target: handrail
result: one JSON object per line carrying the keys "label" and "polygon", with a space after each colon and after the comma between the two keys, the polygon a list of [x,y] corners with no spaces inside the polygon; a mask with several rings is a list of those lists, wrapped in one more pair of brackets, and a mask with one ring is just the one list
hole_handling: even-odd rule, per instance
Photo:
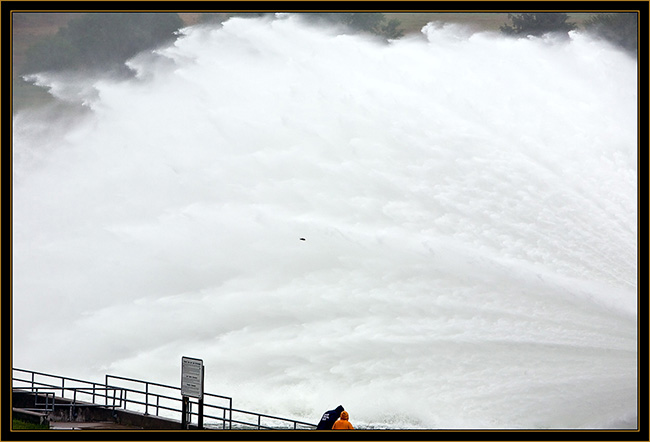
{"label": "handrail", "polygon": [[[35,405],[45,405],[45,410],[51,411],[54,409],[49,406],[55,404],[55,392],[50,390],[60,390],[60,387],[56,386],[38,383],[41,386],[15,387],[12,388],[13,391],[26,391],[31,393],[35,393]],[[109,408],[122,407],[123,404],[103,405],[92,402],[83,402],[77,400],[77,392],[85,393],[89,395],[92,393],[85,391],[91,389],[88,387],[66,387],[66,390],[73,391],[73,396],[72,401],[68,404],[58,403],[57,406],[70,406],[74,407],[79,405],[88,406],[108,407]],[[96,391],[121,390],[118,388],[106,387],[104,388],[93,388],[93,395],[105,397]],[[46,402],[44,403],[38,403],[38,394],[44,395]],[[51,395],[52,399],[52,403],[50,404],[48,399]]]}
{"label": "handrail", "polygon": [[[103,385],[95,382],[91,382],[83,380],[55,375],[13,368],[14,371],[22,372],[31,374],[31,379],[28,380],[12,377],[13,381],[29,383],[31,387],[24,387],[26,388],[30,388],[32,392],[37,392],[39,388],[52,390],[61,391],[61,397],[66,398],[66,391],[72,392],[72,397],[76,402],[76,397],[77,391],[86,392],[83,390],[87,390],[90,392],[84,393],[92,396],[91,402],[95,403],[95,396],[108,398],[108,392],[109,388],[103,388]],[[40,382],[36,381],[35,375],[38,375],[50,378],[61,379],[61,386],[50,383]],[[77,387],[65,386],[65,380],[93,386],[91,394],[91,387]],[[115,404],[115,392],[119,389],[111,388],[114,391],[113,396],[113,404]],[[97,391],[106,390],[104,396]],[[109,406],[107,402],[105,406]]]}
{"label": "handrail", "polygon": [[[106,385],[109,385],[109,379],[125,381],[142,385],[141,389],[137,389],[121,386],[126,396],[129,392],[145,396],[142,400],[128,399],[127,402],[144,406],[144,413],[149,415],[149,407],[153,407],[158,417],[160,410],[171,411],[177,413],[182,413],[182,406],[177,407],[171,407],[160,405],[160,399],[164,399],[176,403],[182,403],[182,399],[180,395],[181,388],[157,383],[119,376],[110,375],[106,375]],[[204,417],[222,422],[223,429],[227,429],[226,424],[232,430],[232,398],[224,396],[208,393],[204,393],[204,403],[207,398],[214,398],[223,399],[228,401],[227,407],[206,403],[204,404],[204,408],[215,408],[223,410],[223,417],[209,415],[204,413]],[[179,393],[177,397],[158,393],[154,393],[148,388],[151,386],[167,389]],[[190,409],[189,416],[199,416],[199,412],[194,412]],[[150,396],[155,397],[157,403],[151,404],[149,400]]]}
{"label": "handrail", "polygon": [[[274,429],[274,427],[262,426],[260,423],[261,418],[271,419],[285,422],[294,423],[294,429],[297,429],[297,424],[304,425],[302,426],[316,427],[316,425],[310,423],[284,418],[253,412],[242,410],[236,409],[232,409],[233,412],[256,416],[258,417],[258,423],[256,426],[263,428],[270,429]],[[240,423],[246,423],[244,422],[237,422]]]}
{"label": "handrail", "polygon": [[[54,411],[54,405],[56,396],[54,392],[49,392],[39,393],[39,388],[36,388],[36,391],[34,391],[33,387],[13,387],[12,390],[14,391],[24,389],[30,392],[35,393],[34,402],[35,408],[26,410],[30,410],[35,411],[41,410],[48,411]],[[45,402],[38,402],[39,396],[40,395],[44,396]],[[38,406],[44,406],[44,409]],[[51,402],[49,401],[51,397]]]}
{"label": "handrail", "polygon": [[[39,389],[46,388],[61,392],[61,397],[65,398],[65,392],[72,392],[74,402],[78,391],[92,396],[92,403],[98,406],[103,406],[141,412],[148,416],[150,409],[159,417],[161,412],[170,415],[182,414],[182,399],[180,394],[181,388],[163,384],[107,374],[104,384],[28,370],[13,368],[14,372],[31,374],[30,379],[22,379],[12,376],[12,381],[28,383],[30,387],[21,387],[17,389]],[[232,398],[210,393],[203,393],[204,420],[209,419],[226,429],[233,429],[233,423],[238,427],[253,427],[257,429],[268,429],[287,428],[286,424],[293,425],[293,429],[297,429],[298,425],[311,429],[316,428],[315,424],[269,415],[232,408]],[[36,376],[43,376],[60,380],[61,386],[37,381]],[[188,413],[190,423],[192,416],[199,416],[199,412],[191,410],[197,403],[191,401]],[[114,384],[120,381],[134,383],[134,388],[121,385],[110,385],[109,380]],[[93,386],[91,387],[73,387],[69,385],[74,382]],[[257,423],[244,421],[245,416],[257,417]],[[95,404],[95,397],[104,398],[105,405]],[[266,422],[262,425],[262,419],[270,420],[281,426],[272,426]],[[221,405],[209,402],[212,399],[227,401]],[[156,390],[160,389],[173,391],[166,394]],[[237,419],[233,419],[233,414],[243,416]],[[112,397],[108,394],[110,390],[114,391]],[[109,405],[111,398],[113,403]]]}

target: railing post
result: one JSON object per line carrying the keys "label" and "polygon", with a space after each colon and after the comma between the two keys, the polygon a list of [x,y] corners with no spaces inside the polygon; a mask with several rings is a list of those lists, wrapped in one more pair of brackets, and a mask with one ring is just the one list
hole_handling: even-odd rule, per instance
{"label": "railing post", "polygon": [[189,425],[188,418],[188,413],[189,397],[183,395],[182,400],[181,421],[181,429],[185,430],[188,429]]}
{"label": "railing post", "polygon": [[202,396],[198,401],[198,428],[199,430],[203,430],[204,405],[204,401]]}
{"label": "railing post", "polygon": [[145,383],[145,415],[148,415],[148,390],[149,382]]}
{"label": "railing post", "polygon": [[[105,376],[105,385],[96,382],[82,381],[73,378],[69,378],[25,370],[13,369],[29,374],[28,379],[20,379],[21,382],[31,382],[29,389],[38,396],[40,389],[36,384],[36,379],[39,375],[61,380],[61,387],[57,386],[55,382],[49,383],[47,388],[54,391],[45,395],[45,409],[54,408],[56,399],[56,392],[60,387],[62,398],[66,398],[66,391],[71,389],[70,419],[76,412],[76,403],[79,390],[83,395],[88,394],[88,384],[92,384],[92,404],[103,402],[96,396],[101,396],[103,391],[105,405],[109,407],[110,400],[108,394],[109,389],[113,391],[112,398],[112,406],[114,410],[118,407],[128,409],[128,400],[127,396],[129,389],[120,387],[110,387],[109,378],[122,379],[137,382],[145,385],[145,407],[144,414],[149,415],[149,406],[155,407],[155,415],[160,416],[160,403],[161,395],[155,391],[150,393],[150,385],[181,390],[176,387],[108,375]],[[197,413],[198,421],[198,428],[202,430],[204,422],[204,407],[222,409],[223,430],[233,429],[233,410],[232,398],[210,394],[206,395],[228,400],[228,407],[218,406],[204,403],[205,397],[201,397],[198,402],[198,412],[193,411],[195,403],[184,397],[183,419],[188,429],[192,421],[192,415]],[[259,431],[263,427],[261,423],[262,417],[293,423],[293,429],[297,431],[299,422],[302,426],[314,427],[313,425],[303,422],[239,410],[249,415],[258,415],[257,424],[248,423],[244,425],[256,426]],[[86,387],[66,387],[65,380],[71,380],[73,384],[77,382],[83,382]],[[149,404],[149,398],[153,394],[156,398],[155,404]],[[138,395],[144,393],[138,388],[132,391]],[[133,404],[143,404],[136,399]],[[53,397],[50,405],[49,397],[50,393]],[[270,421],[269,425],[273,427],[275,421]],[[208,416],[208,418],[220,419],[215,416]],[[117,393],[118,388],[120,392],[119,399]],[[166,408],[166,402],[164,401],[163,408]],[[168,397],[162,395],[163,399]],[[170,410],[177,411],[171,407]]]}

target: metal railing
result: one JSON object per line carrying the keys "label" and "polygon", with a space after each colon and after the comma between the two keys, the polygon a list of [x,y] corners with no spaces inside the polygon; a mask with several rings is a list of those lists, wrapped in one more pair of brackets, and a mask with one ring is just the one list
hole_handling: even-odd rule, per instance
{"label": "metal railing", "polygon": [[236,416],[240,415],[239,419],[250,418],[254,420],[232,420],[238,429],[245,429],[252,426],[258,429],[278,430],[279,429],[315,429],[316,425],[310,423],[263,414],[236,409],[231,410]]}
{"label": "metal railing", "polygon": [[[141,412],[147,415],[153,413],[157,416],[176,418],[181,421],[182,415],[182,403],[181,388],[172,386],[113,375],[106,375],[106,386],[118,387],[117,382],[124,393],[124,407],[131,405],[131,410]],[[204,393],[204,418],[206,425],[219,426],[225,429],[232,429],[232,398],[208,393]],[[199,412],[194,410],[197,403],[190,401],[189,417],[188,422],[192,423],[192,416],[198,417]],[[220,416],[206,413],[205,410],[217,410]],[[214,399],[222,404],[207,402]]]}
{"label": "metal railing", "polygon": [[[41,405],[45,405],[48,409],[51,405],[47,397],[52,396],[52,400],[51,404],[55,404],[56,397],[69,400],[72,402],[56,404],[58,406],[72,406],[82,404],[89,406],[98,406],[97,401],[98,398],[105,398],[105,402],[104,406],[113,408],[122,406],[121,399],[117,397],[117,392],[121,389],[111,388],[99,383],[86,381],[72,378],[13,368],[13,382],[12,389],[15,391],[28,391],[36,394],[36,406]],[[29,374],[29,379],[22,379],[15,376],[16,372]],[[38,403],[39,395],[45,395],[46,399],[46,404]],[[46,382],[49,379],[57,379],[57,383]],[[109,396],[109,391],[113,392],[113,396]],[[112,404],[107,403],[110,398],[112,400]],[[15,385],[22,383],[26,386]]]}
{"label": "metal railing", "polygon": [[[104,384],[21,369],[13,368],[13,390],[37,392],[48,391],[52,398],[52,408],[55,402],[54,391],[62,398],[72,399],[72,404],[81,405],[77,396],[90,396],[90,403],[83,402],[83,406],[101,406],[115,409],[119,408],[147,415],[182,420],[182,401],[181,388],[172,386],[113,375],[106,375]],[[209,393],[203,393],[203,421],[205,429],[315,429],[315,424],[232,408],[232,398]],[[198,402],[190,401],[186,422],[192,423],[194,417],[199,418]],[[54,383],[44,381],[50,379],[55,379]],[[45,400],[49,405],[49,398]]]}
{"label": "metal railing", "polygon": [[[54,411],[54,406],[56,398],[55,393],[50,391],[49,392],[50,388],[46,388],[44,389],[40,387],[14,387],[12,392],[20,391],[22,390],[27,392],[34,393],[34,408],[25,408],[26,410],[31,411]],[[43,399],[45,402],[39,402],[39,399]]]}

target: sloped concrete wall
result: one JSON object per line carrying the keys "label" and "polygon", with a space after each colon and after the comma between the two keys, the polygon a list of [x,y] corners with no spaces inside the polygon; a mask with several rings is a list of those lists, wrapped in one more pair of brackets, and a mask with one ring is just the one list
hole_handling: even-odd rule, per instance
{"label": "sloped concrete wall", "polygon": [[49,420],[46,413],[42,413],[25,410],[17,408],[12,408],[12,414],[13,418],[26,422],[43,425],[49,425]]}
{"label": "sloped concrete wall", "polygon": [[150,430],[177,430],[181,429],[181,422],[170,419],[136,413],[124,410],[116,410],[117,417],[116,418],[116,422],[123,425],[135,426]]}
{"label": "sloped concrete wall", "polygon": [[[12,401],[13,413],[19,413],[32,419],[53,421],[88,422],[112,422],[133,427],[145,429],[164,430],[171,429],[176,430],[181,429],[181,423],[175,420],[119,409],[106,408],[77,401],[74,408],[65,405],[73,403],[70,399],[56,398],[57,406],[54,411],[46,412],[35,412],[21,409],[35,407],[36,394],[28,392],[13,392]],[[38,398],[39,403],[45,403],[45,396],[39,393]]]}

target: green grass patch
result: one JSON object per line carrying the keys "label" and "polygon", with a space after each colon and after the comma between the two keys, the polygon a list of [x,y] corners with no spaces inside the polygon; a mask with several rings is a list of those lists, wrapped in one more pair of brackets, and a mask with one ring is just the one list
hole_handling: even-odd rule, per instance
{"label": "green grass patch", "polygon": [[28,422],[13,418],[12,421],[12,430],[49,430],[49,425],[37,424]]}

